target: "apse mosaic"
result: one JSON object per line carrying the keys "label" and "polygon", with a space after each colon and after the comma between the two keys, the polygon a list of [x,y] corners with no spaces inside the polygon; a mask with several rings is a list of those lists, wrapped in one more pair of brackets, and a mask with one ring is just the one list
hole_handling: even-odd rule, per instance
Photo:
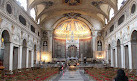
{"label": "apse mosaic", "polygon": [[77,40],[78,39],[87,39],[91,38],[91,32],[88,26],[83,22],[79,20],[73,19],[70,19],[66,20],[62,22],[59,24],[58,25],[55,30],[54,33],[54,38],[59,39],[65,39],[69,40],[69,39],[73,38]]}

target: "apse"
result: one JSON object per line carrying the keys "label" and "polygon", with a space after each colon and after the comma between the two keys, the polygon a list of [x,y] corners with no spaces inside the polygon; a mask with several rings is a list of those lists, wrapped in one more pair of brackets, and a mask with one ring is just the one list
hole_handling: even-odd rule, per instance
{"label": "apse", "polygon": [[80,20],[71,18],[72,19],[68,19],[61,22],[56,26],[53,34],[54,37],[52,38],[54,39],[53,42],[53,58],[57,58],[59,59],[61,58],[65,60],[65,59],[76,58],[74,59],[79,59],[79,60],[85,57],[90,58],[94,57],[93,56],[93,53],[91,47],[92,47],[91,43],[92,37],[91,31],[88,25],[84,22]]}
{"label": "apse", "polygon": [[69,19],[67,20],[66,20],[62,22],[59,24],[58,25],[55,29],[54,34],[54,38],[59,39],[70,40],[72,36],[75,40],[80,39],[90,39],[91,37],[91,32],[88,26],[83,22],[79,20],[73,19]]}

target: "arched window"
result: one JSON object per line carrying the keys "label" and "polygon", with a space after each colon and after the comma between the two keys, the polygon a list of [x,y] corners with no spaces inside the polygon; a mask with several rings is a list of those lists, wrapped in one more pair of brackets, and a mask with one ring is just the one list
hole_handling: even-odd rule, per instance
{"label": "arched window", "polygon": [[27,0],[16,0],[19,4],[21,6],[26,10],[27,10]]}
{"label": "arched window", "polygon": [[13,13],[12,12],[12,8],[10,4],[7,4],[6,9],[9,14]]}
{"label": "arched window", "polygon": [[110,10],[109,17],[111,21],[112,16],[113,18],[114,16],[114,9],[112,7]]}
{"label": "arched window", "polygon": [[31,9],[30,13],[31,17],[35,20],[36,19],[36,15],[34,7],[33,9]]}
{"label": "arched window", "polygon": [[40,17],[37,22],[37,24],[40,24]]}
{"label": "arched window", "polygon": [[114,30],[114,26],[113,24],[110,28],[110,33]]}
{"label": "arched window", "polygon": [[108,24],[108,21],[105,17],[105,24]]}
{"label": "arched window", "polygon": [[136,5],[134,3],[131,8],[131,13],[133,14],[136,10]]}
{"label": "arched window", "polygon": [[117,4],[118,7],[118,11],[122,5],[123,6],[126,1],[127,0],[117,0],[118,2],[118,6]]}
{"label": "arched window", "polygon": [[26,19],[21,15],[19,15],[19,20],[22,24],[26,26]]}
{"label": "arched window", "polygon": [[118,26],[119,25],[124,22],[125,18],[125,15],[123,15],[119,18],[118,22]]}

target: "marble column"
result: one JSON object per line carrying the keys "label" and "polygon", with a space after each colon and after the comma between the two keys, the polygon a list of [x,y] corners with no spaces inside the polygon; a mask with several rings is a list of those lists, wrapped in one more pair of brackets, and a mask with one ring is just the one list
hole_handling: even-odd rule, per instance
{"label": "marble column", "polygon": [[108,64],[109,62],[109,53],[108,52],[110,51],[106,50],[106,60]]}
{"label": "marble column", "polygon": [[27,46],[27,50],[26,61],[26,68],[28,68],[29,60],[29,50]]}
{"label": "marble column", "polygon": [[111,67],[114,67],[113,56],[113,49],[109,49],[111,50]]}
{"label": "marble column", "polygon": [[48,52],[52,52],[52,31],[48,31]]}
{"label": "marble column", "polygon": [[35,66],[34,65],[34,50],[32,50],[31,55],[31,67]]}
{"label": "marble column", "polygon": [[117,51],[117,47],[115,47],[115,66],[118,67],[118,56]]}
{"label": "marble column", "polygon": [[125,68],[125,57],[124,53],[125,49],[124,51],[124,45],[122,43],[121,48],[121,65],[122,63],[121,67],[124,68]]}
{"label": "marble column", "polygon": [[18,57],[18,69],[21,69],[22,67],[22,50],[23,46],[21,45],[19,46]]}
{"label": "marble column", "polygon": [[39,53],[36,49],[36,57],[35,55],[36,59],[36,64],[38,64],[38,59],[37,59],[39,55],[38,56]]}
{"label": "marble column", "polygon": [[13,68],[13,43],[10,43],[10,53],[9,57],[10,55],[9,60],[9,70],[11,70],[12,72]]}
{"label": "marble column", "polygon": [[134,68],[132,66],[132,53],[131,46],[131,42],[128,42],[128,46],[129,58],[129,69],[130,69]]}
{"label": "marble column", "polygon": [[96,47],[96,38],[97,37],[93,36],[92,40],[92,44],[93,48],[92,46],[93,50],[93,58],[96,59],[96,53],[95,55]]}

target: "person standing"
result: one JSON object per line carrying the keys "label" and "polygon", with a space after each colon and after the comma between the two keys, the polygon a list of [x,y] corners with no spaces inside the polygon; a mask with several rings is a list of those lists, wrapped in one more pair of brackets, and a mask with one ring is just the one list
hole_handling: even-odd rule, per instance
{"label": "person standing", "polygon": [[116,81],[128,81],[128,78],[125,74],[124,70],[120,69],[117,71],[117,75],[115,79],[113,80]]}

